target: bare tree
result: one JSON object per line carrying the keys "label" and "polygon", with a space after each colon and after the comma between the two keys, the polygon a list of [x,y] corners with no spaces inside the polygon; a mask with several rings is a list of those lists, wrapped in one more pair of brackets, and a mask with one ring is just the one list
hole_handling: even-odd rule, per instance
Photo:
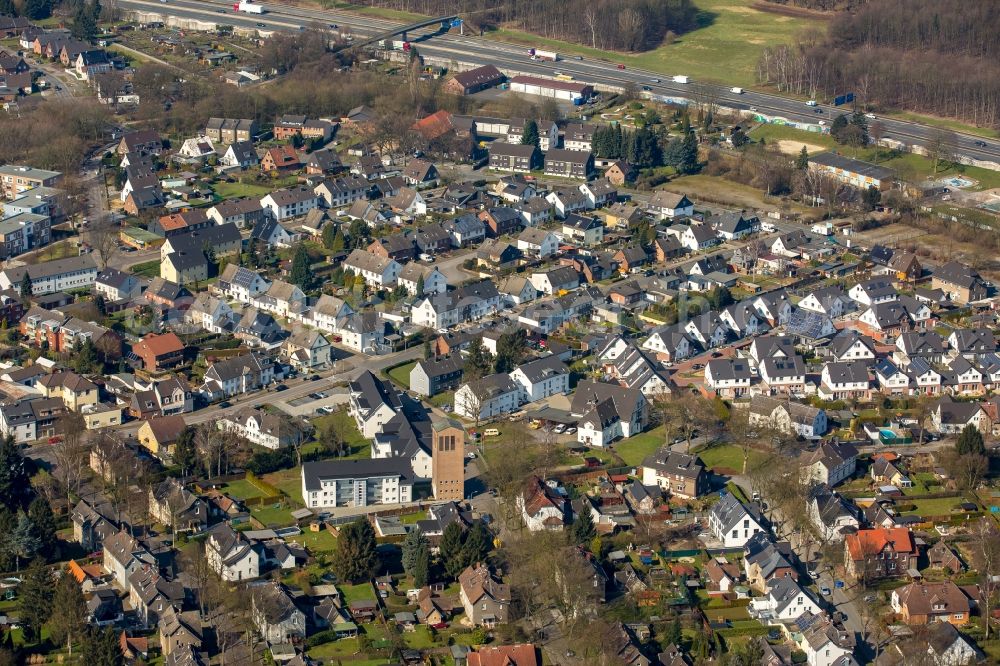
{"label": "bare tree", "polygon": [[86,426],[83,416],[77,412],[69,411],[61,416],[58,421],[58,428],[63,434],[63,441],[54,447],[54,466],[56,477],[63,487],[68,505],[72,503],[72,496],[79,495],[81,483],[85,477],[89,461],[89,445]]}
{"label": "bare tree", "polygon": [[975,555],[977,560],[976,564],[982,576],[980,583],[982,594],[982,615],[985,619],[985,639],[989,640],[992,615],[992,610],[996,607],[998,592],[1000,592],[1000,543],[1000,530],[991,518],[981,518],[973,530],[976,537],[976,546]]}
{"label": "bare tree", "polygon": [[109,263],[118,253],[119,227],[107,218],[92,221],[90,231],[86,234],[102,269],[106,267]]}
{"label": "bare tree", "polygon": [[931,136],[926,147],[928,155],[933,159],[933,172],[936,176],[941,162],[949,162],[954,160],[954,150],[958,144],[956,132],[945,129],[935,129]]}

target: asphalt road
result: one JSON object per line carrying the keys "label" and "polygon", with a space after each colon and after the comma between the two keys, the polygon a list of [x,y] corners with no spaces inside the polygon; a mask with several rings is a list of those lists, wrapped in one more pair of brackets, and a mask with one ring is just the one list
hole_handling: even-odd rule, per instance
{"label": "asphalt road", "polygon": [[[505,70],[552,77],[556,71],[572,76],[578,81],[609,86],[620,86],[627,82],[649,87],[651,96],[696,97],[739,109],[755,108],[761,113],[800,122],[818,123],[820,119],[829,124],[839,111],[831,105],[807,106],[803,101],[761,92],[746,91],[741,94],[733,93],[729,86],[696,82],[688,84],[673,83],[668,75],[629,68],[621,71],[615,62],[607,60],[569,58],[558,62],[531,61],[524,47],[469,35],[437,34],[434,30],[422,29],[407,35],[419,53],[471,64],[493,64]],[[262,16],[234,12],[231,3],[222,1],[169,0],[165,2],[145,0],[120,0],[121,8],[255,29],[264,34],[274,31],[293,31],[312,26],[326,27],[334,24],[356,36],[372,36],[398,27],[399,23],[346,12],[297,8],[265,1],[268,12]],[[936,133],[936,128],[915,123],[881,117],[885,137],[911,145],[928,145]],[[972,159],[1000,163],[1000,140],[988,140],[986,148],[974,144],[982,138],[971,135],[956,134],[955,154]]]}

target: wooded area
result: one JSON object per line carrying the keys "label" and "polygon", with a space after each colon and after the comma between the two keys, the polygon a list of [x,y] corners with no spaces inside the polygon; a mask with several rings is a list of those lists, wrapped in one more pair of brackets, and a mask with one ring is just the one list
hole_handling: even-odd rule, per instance
{"label": "wooded area", "polygon": [[1000,30],[1000,7],[993,3],[968,3],[957,0],[873,0],[854,13],[839,14],[831,23],[826,37],[809,35],[794,46],[778,46],[766,49],[757,65],[758,80],[796,94],[827,97],[854,91],[861,103],[877,108],[900,108],[956,118],[983,126],[1000,127],[1000,43],[995,36]]}
{"label": "wooded area", "polygon": [[435,16],[458,12],[462,14],[469,24],[486,28],[496,26],[518,29],[545,37],[575,42],[606,50],[627,51],[643,51],[658,47],[670,33],[677,35],[697,28],[698,10],[690,0],[524,0],[501,3],[483,0],[358,0],[358,4]]}

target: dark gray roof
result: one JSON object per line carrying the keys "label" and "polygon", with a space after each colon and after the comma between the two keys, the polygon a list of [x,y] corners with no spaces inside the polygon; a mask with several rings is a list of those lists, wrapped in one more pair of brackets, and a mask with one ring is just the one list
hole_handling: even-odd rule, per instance
{"label": "dark gray roof", "polygon": [[719,521],[722,533],[728,533],[733,527],[746,518],[753,519],[760,527],[765,525],[757,503],[743,504],[733,493],[728,493],[712,507],[711,512]]}
{"label": "dark gray roof", "polygon": [[412,468],[409,460],[400,458],[385,458],[381,459],[336,460],[305,462],[302,467],[302,474],[306,490],[320,490],[322,479],[341,479],[364,478],[387,476],[396,476],[409,481],[412,476]]}
{"label": "dark gray roof", "polygon": [[545,357],[528,362],[519,366],[517,370],[524,374],[530,382],[535,383],[559,375],[566,374],[568,369],[564,362],[555,355]]}

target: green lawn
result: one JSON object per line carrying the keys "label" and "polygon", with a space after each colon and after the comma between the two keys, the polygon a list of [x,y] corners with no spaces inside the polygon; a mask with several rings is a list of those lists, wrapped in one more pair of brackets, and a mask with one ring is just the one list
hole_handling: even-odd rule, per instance
{"label": "green lawn", "polygon": [[149,261],[135,264],[131,266],[131,272],[136,275],[149,278],[158,277],[160,276],[160,261],[157,259]]}
{"label": "green lawn", "polygon": [[793,41],[796,35],[810,28],[824,30],[825,23],[812,19],[784,16],[754,9],[752,0],[694,0],[701,13],[704,27],[681,36],[672,44],[638,54],[622,55],[537,36],[525,32],[502,29],[493,34],[499,39],[545,48],[593,59],[604,59],[669,75],[684,74],[695,80],[716,81],[748,88],[755,84],[755,68],[757,60],[765,47]]}
{"label": "green lawn", "polygon": [[427,520],[427,513],[428,512],[424,511],[417,512],[400,516],[400,521],[404,524],[414,524],[421,520]]}
{"label": "green lawn", "polygon": [[291,539],[305,546],[313,553],[323,551],[332,551],[336,545],[336,537],[324,528],[318,532],[312,532],[307,529],[301,534],[296,536]]}
{"label": "green lawn", "polygon": [[225,181],[220,181],[214,185],[215,194],[224,199],[237,198],[241,197],[260,198],[270,193],[274,188],[265,185],[247,184],[239,182],[229,183]]}
{"label": "green lawn", "polygon": [[266,527],[283,527],[292,524],[294,521],[288,508],[281,507],[279,503],[273,502],[269,502],[262,508],[253,508],[251,511],[252,515]]}
{"label": "green lawn", "polygon": [[341,410],[332,414],[321,416],[313,420],[313,424],[317,432],[330,425],[336,428],[342,439],[351,449],[352,453],[347,458],[370,458],[370,442],[360,433],[354,420],[346,410]]}
{"label": "green lawn", "polygon": [[[785,125],[763,124],[753,128],[748,135],[755,140],[764,139],[767,143],[771,143],[782,140],[793,141],[801,141],[805,144],[820,146],[828,149],[835,148],[837,144],[829,134],[801,130]],[[812,155],[821,151],[811,151]]]}
{"label": "green lawn", "polygon": [[407,645],[413,649],[425,650],[435,646],[435,642],[430,633],[429,628],[425,625],[418,625],[414,631],[410,632],[403,632],[403,637]]}
{"label": "green lawn", "polygon": [[[738,473],[742,472],[744,452],[742,448],[735,445],[723,445],[719,446],[711,446],[695,451],[709,469],[732,471]],[[753,466],[764,459],[764,453],[751,449],[748,456],[748,466]]]}
{"label": "green lawn", "polygon": [[410,372],[416,365],[416,361],[414,361],[394,368],[388,372],[390,379],[403,389],[410,389]]}
{"label": "green lawn", "polygon": [[300,505],[304,504],[301,491],[301,468],[297,466],[291,469],[283,470],[263,475],[261,479],[279,489]]}
{"label": "green lawn", "polygon": [[911,500],[907,499],[901,500],[906,503],[911,503],[915,505],[915,509],[908,511],[902,511],[903,515],[937,516],[948,515],[952,514],[952,509],[956,508],[964,499],[960,497],[951,497],[949,498],[939,498]]}
{"label": "green lawn", "polygon": [[664,426],[660,426],[616,443],[613,448],[628,466],[638,466],[649,455],[657,451],[664,443]]}
{"label": "green lawn", "polygon": [[338,588],[343,598],[345,604],[349,604],[356,601],[375,600],[375,594],[371,584],[348,585],[346,584],[342,585],[338,584]]}
{"label": "green lawn", "polygon": [[261,496],[261,491],[247,480],[242,479],[226,483],[224,491],[233,497],[244,501],[251,499],[256,498]]}

